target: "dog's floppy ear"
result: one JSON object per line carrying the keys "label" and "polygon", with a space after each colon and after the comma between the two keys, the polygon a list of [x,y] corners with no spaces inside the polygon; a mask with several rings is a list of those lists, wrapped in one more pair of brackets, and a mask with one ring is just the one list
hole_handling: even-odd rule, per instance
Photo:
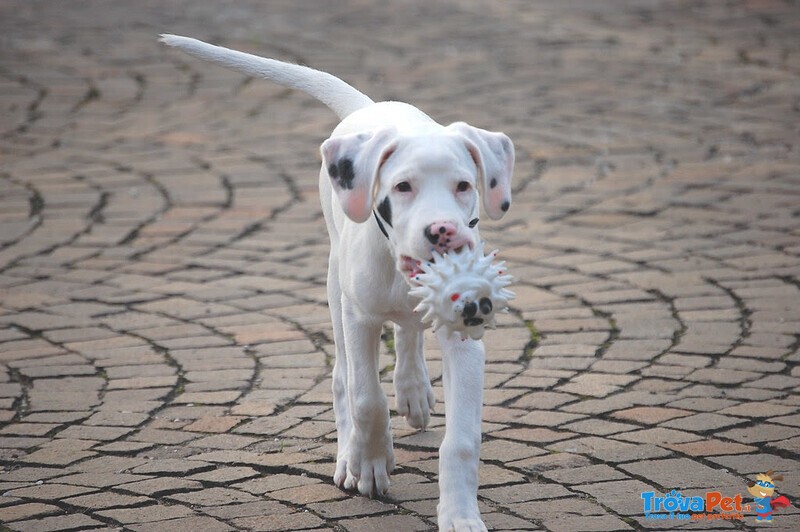
{"label": "dog's floppy ear", "polygon": [[368,219],[372,210],[378,177],[381,166],[396,148],[397,133],[394,128],[386,128],[371,132],[365,132],[332,137],[323,142],[321,149],[323,163],[344,212],[353,222],[362,223]]}
{"label": "dog's floppy ear", "polygon": [[484,208],[491,219],[496,220],[502,218],[511,205],[511,181],[515,157],[513,144],[509,137],[502,133],[492,132],[477,128],[463,122],[456,122],[447,127],[456,132],[466,139],[467,148],[480,171],[480,179],[483,190],[483,200]]}

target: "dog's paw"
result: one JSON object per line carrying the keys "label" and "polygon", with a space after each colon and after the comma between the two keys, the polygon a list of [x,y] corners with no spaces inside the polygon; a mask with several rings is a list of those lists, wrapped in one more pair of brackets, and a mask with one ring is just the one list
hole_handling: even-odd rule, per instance
{"label": "dog's paw", "polygon": [[487,532],[487,527],[481,519],[456,519],[449,523],[447,523],[443,528],[440,524],[440,531],[453,532]]}
{"label": "dog's paw", "polygon": [[454,499],[450,499],[450,503],[440,502],[437,507],[438,522],[439,530],[445,532],[486,532],[487,528],[481,518],[477,505],[477,501],[473,499],[469,504],[457,504]]}
{"label": "dog's paw", "polygon": [[395,466],[395,459],[392,444],[391,436],[387,434],[385,438],[378,438],[385,441],[370,444],[352,438],[348,445],[345,457],[337,460],[337,469],[333,480],[338,486],[348,490],[357,489],[359,493],[370,497],[383,496],[388,490],[390,483],[390,474]]}
{"label": "dog's paw", "polygon": [[429,423],[430,415],[433,410],[435,403],[435,397],[430,382],[427,378],[421,378],[419,379],[411,379],[395,383],[395,392],[396,398],[395,403],[395,409],[399,415],[403,416],[411,427],[418,429],[425,429]]}
{"label": "dog's paw", "polygon": [[339,456],[337,459],[335,472],[333,477],[333,481],[336,486],[342,489],[351,489],[346,487],[347,473],[347,461],[345,457]]}
{"label": "dog's paw", "polygon": [[[453,512],[443,511],[440,507],[438,518],[439,531],[444,532],[487,532],[487,528],[477,511],[467,513],[463,512]],[[473,512],[475,515],[468,515]]]}

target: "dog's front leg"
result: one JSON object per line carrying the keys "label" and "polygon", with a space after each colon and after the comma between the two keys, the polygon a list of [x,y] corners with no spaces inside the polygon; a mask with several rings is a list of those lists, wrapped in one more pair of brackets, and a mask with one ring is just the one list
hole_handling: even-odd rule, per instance
{"label": "dog's front leg", "polygon": [[389,486],[389,475],[395,465],[391,434],[387,399],[380,385],[378,358],[382,322],[361,314],[343,297],[343,321],[344,337],[348,359],[347,369],[348,383],[347,391],[352,427],[346,453],[347,476],[344,486],[349,489],[357,487],[360,493],[368,496],[385,494]]}
{"label": "dog's front leg", "polygon": [[481,439],[481,417],[484,362],[485,356],[483,342],[470,339],[462,340],[454,336],[449,337],[441,328],[436,334],[443,356],[443,374],[446,416],[446,432],[440,451],[440,472],[439,477],[440,499],[438,510],[438,524],[441,531],[485,531],[486,527],[481,518],[477,503],[479,454]]}

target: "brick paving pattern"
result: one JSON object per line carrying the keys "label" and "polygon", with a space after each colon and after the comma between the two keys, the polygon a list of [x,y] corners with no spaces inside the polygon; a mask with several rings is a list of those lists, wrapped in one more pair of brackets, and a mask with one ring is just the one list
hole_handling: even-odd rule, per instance
{"label": "brick paving pattern", "polygon": [[[428,432],[418,433],[393,417],[398,466],[387,498],[374,501],[340,491],[331,484],[336,439],[329,390],[333,346],[324,286],[328,245],[317,197],[318,146],[335,125],[335,116],[310,98],[188,58],[158,45],[155,35],[166,30],[332,71],[376,98],[409,100],[444,123],[459,120],[508,133],[516,143],[515,204],[504,221],[482,225],[483,235],[509,262],[517,298],[498,331],[488,333],[480,501],[486,524],[494,530],[754,529],[756,520],[686,522],[645,519],[641,492],[745,494],[747,481],[770,468],[785,475],[776,492],[800,501],[800,142],[800,6],[784,1],[679,2],[429,1],[324,3],[187,0],[115,2],[63,0],[0,3],[0,522],[9,530],[431,530],[435,525],[437,449],[442,437],[441,359],[432,343],[427,355],[439,405]],[[794,506],[777,513],[771,529],[800,530],[800,511]],[[388,335],[380,359],[386,391],[392,396],[392,342]]]}

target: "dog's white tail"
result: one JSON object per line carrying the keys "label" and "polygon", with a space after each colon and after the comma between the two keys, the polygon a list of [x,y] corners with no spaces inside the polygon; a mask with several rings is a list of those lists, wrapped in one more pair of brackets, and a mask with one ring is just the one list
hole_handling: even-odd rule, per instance
{"label": "dog's white tail", "polygon": [[201,59],[213,62],[251,76],[268,79],[283,86],[302,91],[319,100],[330,108],[342,119],[357,110],[375,103],[370,98],[342,80],[330,74],[299,65],[291,64],[213,45],[191,38],[167,34],[163,34],[160,38],[161,42]]}

